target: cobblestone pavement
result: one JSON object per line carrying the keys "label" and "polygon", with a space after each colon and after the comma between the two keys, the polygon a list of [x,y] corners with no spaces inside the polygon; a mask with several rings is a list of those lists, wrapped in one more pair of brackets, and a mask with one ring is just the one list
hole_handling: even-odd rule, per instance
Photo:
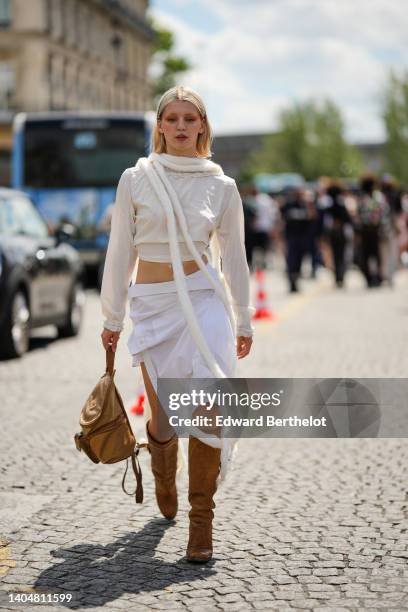
{"label": "cobblestone pavement", "polygon": [[[242,440],[230,478],[218,491],[215,499],[214,560],[206,566],[192,566],[183,559],[188,534],[186,475],[179,480],[180,510],[176,521],[169,523],[160,517],[155,502],[147,455],[141,457],[145,489],[145,504],[137,505],[121,491],[122,465],[95,466],[75,450],[72,437],[78,428],[79,409],[105,366],[99,338],[101,323],[97,293],[88,291],[84,332],[78,339],[54,341],[52,328],[37,332],[31,352],[21,361],[0,362],[1,400],[0,609],[43,610],[173,610],[316,610],[323,611],[408,610],[407,462],[408,452],[405,439],[304,439]],[[392,377],[407,377],[408,271],[399,272],[395,287],[366,291],[357,273],[350,273],[345,291],[335,290],[325,271],[313,282],[305,279],[301,295],[289,296],[279,270],[267,272],[268,299],[278,316],[275,322],[258,324],[252,354],[240,363],[238,375],[252,377]],[[116,382],[128,406],[135,397],[136,369],[132,369],[125,340],[130,330],[128,322],[118,352]],[[7,603],[10,593],[72,593],[72,603],[45,606]],[[143,418],[132,417],[136,433],[142,433]]]}

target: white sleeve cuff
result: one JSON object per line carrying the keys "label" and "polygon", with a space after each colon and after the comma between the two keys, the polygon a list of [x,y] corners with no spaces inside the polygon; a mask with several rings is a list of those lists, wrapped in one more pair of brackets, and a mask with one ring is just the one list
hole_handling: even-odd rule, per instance
{"label": "white sleeve cuff", "polygon": [[253,316],[255,312],[255,308],[251,306],[244,307],[238,306],[233,307],[236,318],[236,335],[239,336],[252,337],[254,333],[254,327],[251,322]]}
{"label": "white sleeve cuff", "polygon": [[123,324],[118,323],[113,321],[107,320],[105,320],[103,326],[104,328],[114,332],[121,331],[122,331],[123,327],[124,327]]}

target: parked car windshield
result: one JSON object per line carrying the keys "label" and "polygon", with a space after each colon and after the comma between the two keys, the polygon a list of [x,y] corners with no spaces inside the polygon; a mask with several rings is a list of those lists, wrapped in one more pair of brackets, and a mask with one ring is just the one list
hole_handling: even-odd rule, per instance
{"label": "parked car windshield", "polygon": [[49,232],[45,223],[31,201],[22,195],[12,195],[14,196],[0,198],[0,233],[12,235],[25,235],[38,238],[44,238],[48,236]]}

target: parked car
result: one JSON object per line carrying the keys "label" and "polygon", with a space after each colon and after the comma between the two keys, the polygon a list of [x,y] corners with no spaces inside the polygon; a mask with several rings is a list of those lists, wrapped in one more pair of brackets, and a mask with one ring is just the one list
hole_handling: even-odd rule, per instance
{"label": "parked car", "polygon": [[80,332],[85,296],[83,286],[83,267],[78,252],[63,240],[69,238],[62,228],[56,236],[50,235],[47,225],[27,195],[22,192],[0,187],[0,356],[9,358],[22,356],[29,348],[30,331],[35,328],[51,324],[56,325],[59,337],[75,336]]}

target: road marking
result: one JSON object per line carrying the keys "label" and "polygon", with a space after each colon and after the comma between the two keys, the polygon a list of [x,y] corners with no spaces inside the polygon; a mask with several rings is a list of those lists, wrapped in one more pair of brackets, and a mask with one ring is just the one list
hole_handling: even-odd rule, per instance
{"label": "road marking", "polygon": [[316,287],[304,294],[296,295],[291,297],[278,312],[274,313],[276,318],[272,321],[260,321],[256,322],[256,332],[264,333],[269,332],[271,328],[271,324],[275,326],[281,322],[286,320],[296,315],[310,302],[317,297],[331,290],[331,286],[322,279],[317,287]]}
{"label": "road marking", "polygon": [[7,574],[10,569],[16,566],[16,562],[11,557],[11,550],[7,540],[0,539],[0,576]]}

